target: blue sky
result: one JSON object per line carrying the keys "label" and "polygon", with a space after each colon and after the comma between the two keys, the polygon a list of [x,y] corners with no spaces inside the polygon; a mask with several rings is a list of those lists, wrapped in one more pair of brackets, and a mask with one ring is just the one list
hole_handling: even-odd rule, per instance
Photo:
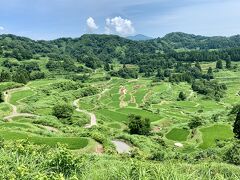
{"label": "blue sky", "polygon": [[0,34],[6,33],[10,33],[18,35],[25,36],[35,39],[53,39],[61,37],[78,37],[86,33],[98,33],[117,34],[123,36],[138,34],[143,34],[154,37],[160,37],[168,33],[180,31],[183,32],[210,36],[217,35],[229,36],[231,35],[240,34],[240,0],[1,0],[0,5]]}

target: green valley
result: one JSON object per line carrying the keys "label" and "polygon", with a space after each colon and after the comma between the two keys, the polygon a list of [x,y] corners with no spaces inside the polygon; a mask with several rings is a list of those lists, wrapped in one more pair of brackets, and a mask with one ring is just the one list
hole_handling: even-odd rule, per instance
{"label": "green valley", "polygon": [[239,179],[240,153],[239,149],[240,79],[240,55],[238,37],[224,38],[230,44],[221,44],[219,39],[201,36],[202,37],[179,33],[167,35],[163,38],[153,39],[145,41],[132,41],[118,36],[108,35],[85,35],[80,38],[64,38],[51,41],[37,41],[12,35],[0,35],[0,90],[1,94],[0,113],[0,145],[1,179],[134,179]]}

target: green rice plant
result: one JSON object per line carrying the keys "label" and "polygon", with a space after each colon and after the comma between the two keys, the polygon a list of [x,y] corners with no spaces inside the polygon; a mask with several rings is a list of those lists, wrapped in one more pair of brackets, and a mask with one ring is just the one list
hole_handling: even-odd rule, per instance
{"label": "green rice plant", "polygon": [[190,134],[189,130],[177,128],[175,128],[171,129],[166,135],[166,138],[171,140],[178,141],[186,141],[189,134]]}
{"label": "green rice plant", "polygon": [[43,137],[34,135],[30,135],[29,133],[20,132],[18,131],[14,131],[0,130],[0,138],[4,138],[3,139],[8,141],[11,140],[20,140],[27,139],[31,142],[35,144],[40,144],[47,145],[51,147],[55,147],[58,143],[68,145],[66,146],[70,149],[80,149],[86,147],[88,144],[88,140],[87,138],[75,137]]}
{"label": "green rice plant", "polygon": [[18,101],[30,96],[34,95],[34,92],[31,90],[24,90],[22,91],[18,91],[11,94],[11,96],[10,103],[16,105],[17,105],[17,103]]}
{"label": "green rice plant", "polygon": [[215,146],[216,142],[216,140],[224,140],[228,139],[233,138],[233,134],[232,129],[229,125],[219,124],[218,124],[208,127],[201,128],[200,131],[202,134],[202,143],[199,147],[203,149],[204,149]]}

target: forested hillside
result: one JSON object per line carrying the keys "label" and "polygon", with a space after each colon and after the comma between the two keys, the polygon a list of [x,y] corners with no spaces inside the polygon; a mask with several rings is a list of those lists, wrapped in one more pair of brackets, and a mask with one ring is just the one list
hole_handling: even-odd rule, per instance
{"label": "forested hillside", "polygon": [[174,33],[172,33],[168,34],[159,40],[164,41],[168,43],[172,48],[177,49],[183,48],[190,49],[206,50],[213,49],[218,49],[235,48],[240,46],[240,35],[239,35],[228,37],[217,36],[213,37],[209,37],[197,35],[189,34],[178,32]]}
{"label": "forested hillside", "polygon": [[181,61],[214,61],[218,58],[225,60],[229,58],[235,61],[239,61],[240,51],[240,36],[224,37],[208,37],[192,35],[181,33],[171,33],[161,38],[145,41],[133,41],[113,35],[96,35],[92,34],[73,39],[71,38],[63,38],[51,41],[35,41],[27,38],[10,35],[0,35],[0,44],[1,48],[0,52],[5,57],[12,57],[19,60],[30,59],[34,56],[38,56],[40,55],[52,57],[60,60],[67,57],[73,58],[77,61],[82,62],[89,61],[97,65],[107,61],[109,63],[115,60],[125,64],[130,63],[136,64],[141,63],[146,59],[154,59],[158,60],[162,58],[168,59],[169,58],[174,58]]}

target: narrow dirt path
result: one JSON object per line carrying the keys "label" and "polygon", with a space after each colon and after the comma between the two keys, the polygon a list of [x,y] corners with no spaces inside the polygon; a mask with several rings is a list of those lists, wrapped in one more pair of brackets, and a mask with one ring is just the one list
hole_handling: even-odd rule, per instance
{"label": "narrow dirt path", "polygon": [[85,110],[81,110],[79,107],[79,103],[80,99],[78,99],[73,102],[73,106],[76,107],[76,111],[87,114],[89,117],[90,115],[90,124],[85,125],[85,128],[91,128],[93,126],[97,125],[97,120],[95,114],[89,112]]}
{"label": "narrow dirt path", "polygon": [[10,103],[11,95],[11,93],[21,91],[31,89],[28,87],[20,87],[22,88],[17,88],[8,90],[4,92],[4,102],[10,106],[11,106],[12,110],[11,114],[10,115],[3,118],[3,119],[7,121],[11,121],[13,118],[18,117],[36,117],[38,116],[33,114],[27,113],[18,113],[17,108],[17,106]]}

